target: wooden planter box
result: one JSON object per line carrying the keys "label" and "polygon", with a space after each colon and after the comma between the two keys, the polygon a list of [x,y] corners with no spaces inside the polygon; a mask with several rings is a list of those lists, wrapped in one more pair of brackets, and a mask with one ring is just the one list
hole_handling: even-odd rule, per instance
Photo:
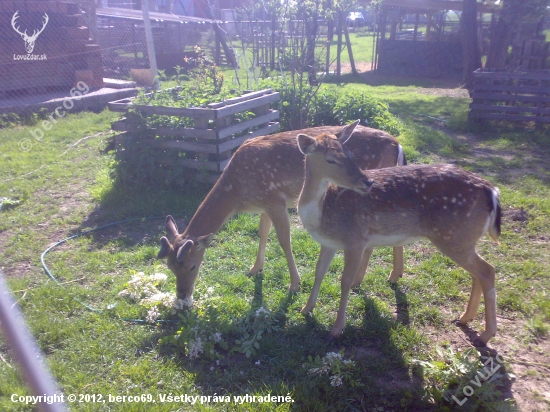
{"label": "wooden planter box", "polygon": [[[130,114],[124,119],[112,123],[112,131],[123,132],[115,136],[115,142],[117,146],[124,143],[124,139],[142,139],[142,142],[158,150],[175,150],[185,152],[185,157],[177,160],[177,164],[164,163],[165,166],[202,170],[204,173],[194,174],[199,181],[215,182],[228,163],[234,151],[248,139],[272,133],[279,129],[279,112],[270,108],[270,104],[280,100],[279,93],[269,89],[247,93],[238,97],[210,104],[205,108],[182,108],[162,106],[138,105],[133,103],[133,98],[123,99],[109,103],[109,110],[117,112],[127,112],[131,109],[146,115],[163,115],[193,118],[194,128],[182,127],[178,128],[160,127],[144,130],[130,120]],[[233,114],[252,111],[254,118],[237,123],[233,122]]]}
{"label": "wooden planter box", "polygon": [[532,122],[543,123],[550,123],[550,70],[530,70],[510,71],[495,69],[479,69],[474,72],[474,87],[469,115],[470,119],[483,119]]}

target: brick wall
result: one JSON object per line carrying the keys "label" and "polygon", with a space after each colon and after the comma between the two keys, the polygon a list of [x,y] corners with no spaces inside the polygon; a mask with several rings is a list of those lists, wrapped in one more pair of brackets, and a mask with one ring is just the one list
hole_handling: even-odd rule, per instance
{"label": "brick wall", "polygon": [[[84,26],[77,3],[62,1],[38,0],[24,0],[12,1],[0,0],[0,91],[25,91],[30,93],[61,88],[65,89],[73,87],[79,81],[85,81],[91,89],[103,87],[103,68],[100,47],[91,40],[89,29]],[[32,52],[28,53],[28,45],[12,26],[12,21],[17,11],[15,25],[19,31],[30,36],[36,31],[43,30],[36,38]],[[45,26],[46,14],[48,21]]]}

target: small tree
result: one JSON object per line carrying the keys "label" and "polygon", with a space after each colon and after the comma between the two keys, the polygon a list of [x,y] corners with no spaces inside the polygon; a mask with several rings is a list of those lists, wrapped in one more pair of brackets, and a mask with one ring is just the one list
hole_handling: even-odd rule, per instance
{"label": "small tree", "polygon": [[482,66],[481,55],[478,42],[477,9],[477,0],[463,0],[462,26],[463,46],[463,56],[464,68],[463,87],[469,90],[471,90],[473,86],[473,72]]}
{"label": "small tree", "polygon": [[496,4],[500,6],[498,14],[493,16],[493,20],[491,24],[490,46],[487,58],[486,68],[504,68],[506,65],[509,48],[513,43],[515,39],[521,38],[530,35],[534,35],[534,30],[532,29],[541,18],[548,15],[548,8],[550,5],[550,0],[504,0],[500,1],[492,0],[486,2]]}

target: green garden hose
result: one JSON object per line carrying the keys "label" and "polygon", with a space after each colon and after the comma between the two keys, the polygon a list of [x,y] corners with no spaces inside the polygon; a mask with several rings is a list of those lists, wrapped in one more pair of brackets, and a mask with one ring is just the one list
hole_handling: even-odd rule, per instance
{"label": "green garden hose", "polygon": [[[41,263],[45,272],[49,278],[58,284],[62,285],[56,277],[51,272],[45,262],[45,255],[58,246],[72,239],[112,226],[135,221],[143,221],[157,219],[164,219],[164,216],[152,216],[154,217],[137,218],[133,218],[119,221],[96,227],[92,229],[86,230],[74,235],[61,240],[46,249],[40,256]],[[74,300],[90,311],[96,313],[103,314],[104,310],[95,308],[82,301],[76,297],[73,297]],[[138,319],[120,318],[121,320],[126,321],[145,324],[147,321],[143,319]],[[157,320],[156,323],[173,323],[178,322],[177,320]]]}

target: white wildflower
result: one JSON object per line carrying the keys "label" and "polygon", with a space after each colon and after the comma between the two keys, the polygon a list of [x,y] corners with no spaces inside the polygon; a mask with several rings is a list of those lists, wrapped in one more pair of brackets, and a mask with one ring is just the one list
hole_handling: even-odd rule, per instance
{"label": "white wildflower", "polygon": [[211,337],[212,340],[216,343],[220,342],[222,338],[222,334],[219,332],[215,332]]}
{"label": "white wildflower", "polygon": [[343,382],[342,377],[341,375],[335,375],[330,378],[331,383],[331,386],[338,387],[336,386],[341,386]]}
{"label": "white wildflower", "polygon": [[267,315],[266,316],[270,314],[269,310],[266,309],[262,306],[256,310],[255,315],[257,317],[261,316],[263,314]]}
{"label": "white wildflower", "polygon": [[212,287],[208,287],[207,290],[206,289],[208,295],[210,295],[214,292],[214,288]]}
{"label": "white wildflower", "polygon": [[148,312],[146,316],[146,321],[149,323],[155,323],[157,320],[161,315],[156,306],[154,307],[152,307]]}
{"label": "white wildflower", "polygon": [[202,342],[200,337],[197,337],[196,340],[191,340],[189,343],[189,358],[192,359],[197,358],[201,355],[200,354],[204,352],[204,350],[202,346]]}
{"label": "white wildflower", "polygon": [[156,273],[150,276],[150,280],[153,281],[157,282],[162,283],[166,282],[168,276],[162,273]]}
{"label": "white wildflower", "polygon": [[332,352],[328,352],[323,359],[323,363],[328,365],[332,365],[334,363],[342,360],[342,357],[340,353]]}
{"label": "white wildflower", "polygon": [[254,364],[259,366],[261,362],[259,361],[261,360],[259,360],[255,362],[256,363]]}

